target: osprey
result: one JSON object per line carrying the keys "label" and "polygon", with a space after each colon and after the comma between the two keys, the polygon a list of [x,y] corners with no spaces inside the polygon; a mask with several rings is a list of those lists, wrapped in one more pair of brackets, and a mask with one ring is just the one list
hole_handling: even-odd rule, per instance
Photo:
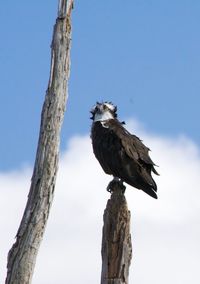
{"label": "osprey", "polygon": [[126,130],[123,126],[124,122],[120,122],[117,118],[117,107],[110,102],[100,103],[98,101],[91,111],[93,121],[91,131],[91,135],[93,150],[96,157],[106,174],[113,175],[115,181],[125,182],[130,185],[143,191],[154,198],[157,198],[157,186],[151,175],[152,172],[159,175],[153,166],[155,166],[148,153],[150,149],[144,145],[140,139]]}

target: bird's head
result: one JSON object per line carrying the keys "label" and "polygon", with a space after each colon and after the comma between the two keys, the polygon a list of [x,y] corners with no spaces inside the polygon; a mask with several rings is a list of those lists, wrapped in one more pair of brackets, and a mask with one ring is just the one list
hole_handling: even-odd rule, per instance
{"label": "bird's head", "polygon": [[109,119],[113,119],[117,117],[117,107],[115,106],[110,102],[103,102],[101,103],[97,102],[95,106],[90,111],[92,115],[91,118],[94,122],[99,121],[104,121]]}

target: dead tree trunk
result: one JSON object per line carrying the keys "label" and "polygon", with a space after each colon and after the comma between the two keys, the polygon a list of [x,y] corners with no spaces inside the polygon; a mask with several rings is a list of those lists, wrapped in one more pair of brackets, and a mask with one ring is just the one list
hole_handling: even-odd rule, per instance
{"label": "dead tree trunk", "polygon": [[124,194],[125,187],[121,183],[115,182],[112,185],[112,194],[110,199],[108,200],[106,208],[104,212],[104,221],[102,241],[102,263],[101,284],[128,284],[128,280],[129,268],[131,260],[132,254],[132,250],[130,230],[130,212],[128,209],[126,200]]}
{"label": "dead tree trunk", "polygon": [[57,173],[60,138],[60,131],[64,115],[66,105],[67,95],[66,91],[68,82],[70,67],[70,54],[71,28],[70,19],[73,0],[59,0],[58,16],[54,28],[51,50],[51,65],[50,76],[47,90],[42,112],[39,139],[36,157],[30,190],[27,203],[21,223],[17,233],[16,240],[8,254],[7,275],[6,284],[26,284],[31,283],[34,268],[38,251],[44,232],[52,202]]}

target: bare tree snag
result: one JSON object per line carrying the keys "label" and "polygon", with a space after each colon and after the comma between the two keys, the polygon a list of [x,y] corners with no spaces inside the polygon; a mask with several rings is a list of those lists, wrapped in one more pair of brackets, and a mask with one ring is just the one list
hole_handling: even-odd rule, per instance
{"label": "bare tree snag", "polygon": [[31,282],[37,255],[44,232],[53,198],[57,172],[60,138],[60,132],[63,120],[66,105],[68,89],[67,88],[70,69],[71,21],[71,11],[74,0],[59,0],[58,16],[54,28],[51,49],[51,63],[50,76],[48,86],[42,111],[39,139],[31,185],[27,203],[21,223],[16,236],[16,240],[8,254],[7,273],[6,284],[27,284]]}
{"label": "bare tree snag", "polygon": [[129,267],[130,265],[132,254],[132,248],[130,230],[130,212],[128,209],[126,199],[124,195],[125,188],[122,183],[116,182],[112,182],[112,191],[111,198],[108,200],[106,208],[104,212],[104,221],[102,241],[102,265],[101,280],[101,284],[128,284]]}

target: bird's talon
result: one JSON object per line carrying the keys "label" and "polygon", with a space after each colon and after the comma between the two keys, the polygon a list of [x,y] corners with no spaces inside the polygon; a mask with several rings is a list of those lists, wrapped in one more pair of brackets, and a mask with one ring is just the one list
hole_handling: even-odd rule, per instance
{"label": "bird's talon", "polygon": [[119,188],[123,191],[121,192],[124,193],[126,188],[124,185],[122,180],[118,180],[114,179],[111,181],[110,181],[107,187],[107,191],[111,193],[117,188]]}

